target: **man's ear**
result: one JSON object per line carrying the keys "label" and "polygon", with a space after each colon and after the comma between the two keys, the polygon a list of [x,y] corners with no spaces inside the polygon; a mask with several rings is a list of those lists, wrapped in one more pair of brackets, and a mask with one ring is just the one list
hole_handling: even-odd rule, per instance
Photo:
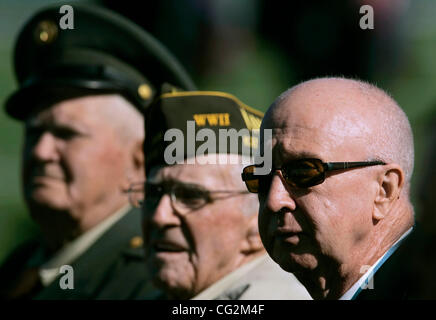
{"label": "man's ear", "polygon": [[137,171],[141,181],[143,181],[145,178],[144,174],[145,170],[144,165],[145,165],[145,161],[143,149],[143,141],[142,140],[136,142],[133,147],[132,158],[133,156],[133,166],[135,170],[136,173]]}
{"label": "man's ear", "polygon": [[145,176],[144,159],[145,161],[143,150],[143,141],[137,141],[132,147],[130,154],[130,160],[129,158],[130,163],[125,172],[125,180],[122,187],[125,191],[130,187],[131,183],[140,182],[145,180]]}
{"label": "man's ear", "polygon": [[260,236],[258,228],[258,219],[257,214],[254,214],[247,218],[249,219],[248,223],[248,227],[246,230],[246,234],[243,243],[241,251],[243,254],[248,255],[256,253],[261,251],[264,250],[264,249]]}
{"label": "man's ear", "polygon": [[384,170],[380,172],[378,179],[378,187],[376,197],[374,202],[375,206],[373,213],[373,219],[377,221],[383,219],[387,214],[392,206],[399,198],[404,185],[404,172],[400,166],[396,164],[389,164],[384,166]]}

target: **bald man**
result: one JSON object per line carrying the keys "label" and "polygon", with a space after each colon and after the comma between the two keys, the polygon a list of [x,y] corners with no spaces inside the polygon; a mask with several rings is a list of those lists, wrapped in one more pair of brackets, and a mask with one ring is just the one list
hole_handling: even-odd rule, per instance
{"label": "bald man", "polygon": [[263,244],[271,257],[285,270],[294,274],[303,284],[314,299],[359,299],[407,298],[411,284],[405,278],[400,279],[405,267],[397,258],[408,256],[399,250],[414,228],[414,213],[409,196],[414,157],[412,131],[406,115],[389,95],[372,85],[359,81],[341,78],[322,78],[305,82],[288,90],[278,97],[267,112],[262,122],[261,132],[266,129],[272,129],[272,141],[262,141],[263,146],[272,146],[272,171],[267,175],[254,175],[252,167],[244,168],[243,178],[251,191],[258,193],[260,203],[259,228]]}

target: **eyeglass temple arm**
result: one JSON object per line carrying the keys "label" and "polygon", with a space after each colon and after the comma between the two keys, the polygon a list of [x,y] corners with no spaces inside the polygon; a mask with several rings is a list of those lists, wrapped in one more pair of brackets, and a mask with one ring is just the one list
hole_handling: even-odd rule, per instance
{"label": "eyeglass temple arm", "polygon": [[246,190],[212,190],[208,192],[212,194],[216,193],[220,193],[235,194],[243,194],[249,192]]}
{"label": "eyeglass temple arm", "polygon": [[358,167],[371,166],[378,165],[382,165],[386,164],[385,162],[376,160],[378,161],[371,161],[351,162],[333,162],[325,163],[325,167],[326,171],[337,170],[352,168]]}

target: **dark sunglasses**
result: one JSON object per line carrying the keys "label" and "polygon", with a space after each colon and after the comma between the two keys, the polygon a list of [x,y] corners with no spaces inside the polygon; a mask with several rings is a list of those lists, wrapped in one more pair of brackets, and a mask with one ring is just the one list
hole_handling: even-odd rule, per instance
{"label": "dark sunglasses", "polygon": [[244,168],[242,174],[242,179],[245,183],[249,191],[253,193],[257,193],[269,187],[274,171],[280,170],[287,184],[294,187],[301,188],[306,188],[321,184],[325,180],[327,172],[352,168],[380,165],[387,164],[381,161],[346,162],[330,162],[326,163],[319,159],[311,158],[293,160],[279,168],[273,168],[268,175],[255,175],[255,171],[256,165],[251,165]]}

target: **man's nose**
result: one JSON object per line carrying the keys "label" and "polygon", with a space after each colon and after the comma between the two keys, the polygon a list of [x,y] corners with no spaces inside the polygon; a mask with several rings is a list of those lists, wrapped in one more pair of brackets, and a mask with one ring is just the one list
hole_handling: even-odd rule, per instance
{"label": "man's nose", "polygon": [[271,212],[278,212],[282,210],[294,211],[296,209],[296,205],[295,201],[293,197],[286,187],[286,183],[283,178],[279,173],[275,173],[272,178],[270,186],[265,203],[266,209]]}
{"label": "man's nose", "polygon": [[59,155],[56,144],[56,139],[50,132],[46,132],[41,135],[32,148],[32,153],[33,157],[41,161],[49,162],[50,161],[55,161],[59,160]]}
{"label": "man's nose", "polygon": [[180,219],[175,213],[172,207],[170,195],[164,194],[160,199],[157,205],[154,209],[152,208],[147,208],[147,205],[145,205],[143,210],[144,222],[148,224],[153,227],[162,228],[180,225]]}

